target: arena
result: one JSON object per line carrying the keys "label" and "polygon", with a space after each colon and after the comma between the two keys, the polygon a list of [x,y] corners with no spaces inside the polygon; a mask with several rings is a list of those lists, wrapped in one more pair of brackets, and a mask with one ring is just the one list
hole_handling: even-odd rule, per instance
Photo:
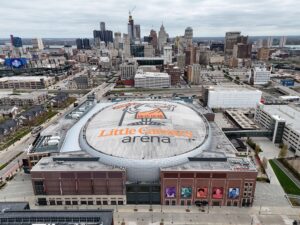
{"label": "arena", "polygon": [[128,181],[147,182],[158,181],[160,168],[177,165],[187,162],[189,157],[193,157],[200,154],[204,150],[209,148],[210,144],[210,130],[209,125],[205,117],[193,109],[181,103],[161,101],[133,101],[131,102],[124,102],[106,107],[93,115],[85,125],[81,132],[80,141],[81,148],[85,150],[92,155],[99,157],[101,162],[105,164],[121,167],[125,167],[127,171]]}
{"label": "arena", "polygon": [[[79,118],[66,117],[59,125],[61,129],[54,127],[55,135],[65,129],[66,133],[61,132],[62,142],[56,147],[60,153],[32,153],[31,159],[38,158],[38,154],[42,157],[31,169],[32,182],[37,204],[42,205],[75,205],[82,204],[95,205],[148,204],[181,205],[206,204],[214,206],[251,206],[253,202],[256,184],[257,169],[247,157],[237,158],[237,150],[214,121],[214,114],[209,108],[203,107],[198,103],[193,104],[182,101],[160,100],[135,100],[130,101],[98,103],[93,102],[88,110]],[[63,127],[70,123],[70,119],[74,122],[67,130]],[[46,138],[41,136],[41,141]]]}

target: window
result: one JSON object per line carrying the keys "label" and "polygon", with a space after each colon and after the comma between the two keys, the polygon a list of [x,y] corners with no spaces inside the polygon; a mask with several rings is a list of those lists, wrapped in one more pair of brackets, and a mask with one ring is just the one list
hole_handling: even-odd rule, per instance
{"label": "window", "polygon": [[118,201],[118,205],[123,205],[123,201]]}
{"label": "window", "polygon": [[185,205],[185,201],[183,200],[181,200],[180,205]]}
{"label": "window", "polygon": [[59,201],[56,201],[57,206],[58,205],[62,205],[62,201],[61,200],[57,200]]}
{"label": "window", "polygon": [[73,199],[72,204],[73,205],[78,205],[78,201],[74,201]]}
{"label": "window", "polygon": [[87,203],[87,201],[83,200],[81,200],[81,205],[86,205]]}
{"label": "window", "polygon": [[93,205],[93,201],[91,200],[89,200],[88,203],[88,205]]}
{"label": "window", "polygon": [[67,200],[65,202],[66,205],[71,205],[71,201]]}
{"label": "window", "polygon": [[165,205],[170,205],[170,204],[169,200],[166,200],[165,203]]}
{"label": "window", "polygon": [[176,205],[176,201],[174,200],[172,200],[172,205]]}
{"label": "window", "polygon": [[55,200],[49,200],[49,204],[51,205],[55,205]]}
{"label": "window", "polygon": [[103,205],[108,205],[108,201],[104,200],[103,203]]}
{"label": "window", "polygon": [[97,206],[98,205],[102,205],[101,201],[96,201]]}
{"label": "window", "polygon": [[112,200],[111,203],[111,205],[116,205],[116,201],[114,200]]}

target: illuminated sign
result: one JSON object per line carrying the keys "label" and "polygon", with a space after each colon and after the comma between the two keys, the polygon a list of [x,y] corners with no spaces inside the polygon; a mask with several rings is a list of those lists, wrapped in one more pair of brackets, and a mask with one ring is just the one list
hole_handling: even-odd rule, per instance
{"label": "illuminated sign", "polygon": [[5,59],[5,65],[8,67],[16,68],[20,68],[24,67],[27,63],[26,58],[8,58],[10,59]]}

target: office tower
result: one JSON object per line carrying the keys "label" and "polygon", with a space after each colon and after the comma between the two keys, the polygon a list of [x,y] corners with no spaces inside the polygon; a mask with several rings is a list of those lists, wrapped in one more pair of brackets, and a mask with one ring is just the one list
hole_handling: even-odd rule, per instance
{"label": "office tower", "polygon": [[106,30],[105,27],[105,22],[100,22],[100,31],[105,31]]}
{"label": "office tower", "polygon": [[151,38],[151,43],[154,49],[157,50],[158,48],[158,40],[156,31],[152,29],[150,32],[149,38],[150,36]]}
{"label": "office tower", "polygon": [[93,33],[95,44],[98,37],[101,41],[104,41],[107,45],[109,42],[113,43],[113,32],[110,30],[100,31],[98,30],[94,30]]}
{"label": "office tower", "polygon": [[234,45],[233,50],[233,57],[236,58],[246,59],[247,58],[251,58],[252,45],[250,44],[238,43]]}
{"label": "office tower", "polygon": [[162,24],[160,28],[160,29],[158,37],[158,47],[160,52],[163,52],[163,48],[166,43],[167,43],[168,35],[166,32],[164,27],[163,24]]}
{"label": "office tower", "polygon": [[179,67],[175,66],[173,65],[175,64],[170,64],[163,67],[165,68],[165,72],[169,74],[171,79],[171,85],[176,85],[180,84],[180,80],[182,72],[182,71]]}
{"label": "office tower", "polygon": [[125,58],[130,57],[131,54],[130,49],[130,39],[128,34],[123,34],[123,46],[124,56]]}
{"label": "office tower", "polygon": [[132,16],[130,12],[129,14],[128,27],[128,36],[130,40],[130,42],[133,42],[135,38],[134,33],[135,33],[134,30],[134,21]]}
{"label": "office tower", "polygon": [[238,43],[238,37],[240,37],[241,32],[226,32],[225,40],[225,44],[224,49],[225,57],[228,56],[232,56],[234,45]]}
{"label": "office tower", "polygon": [[267,48],[271,48],[273,45],[273,37],[269,37],[267,43],[268,41]]}
{"label": "office tower", "polygon": [[267,48],[262,47],[264,48],[259,48],[258,51],[257,55],[257,59],[264,61],[267,61],[269,58],[270,50],[271,49]]}
{"label": "office tower", "polygon": [[83,46],[83,48],[86,49],[91,49],[90,42],[91,41],[87,38],[85,38],[82,40]]}
{"label": "office tower", "polygon": [[20,37],[16,37],[12,36],[12,44],[14,47],[19,48],[23,47],[22,40]]}
{"label": "office tower", "polygon": [[114,35],[114,47],[115,49],[119,49],[120,48],[120,44],[122,40],[120,39],[122,39],[121,36],[121,32],[115,32]]}
{"label": "office tower", "polygon": [[280,39],[279,47],[282,48],[286,45],[287,36],[286,38],[286,36],[282,36]]}
{"label": "office tower", "polygon": [[190,27],[187,27],[185,30],[185,32],[184,37],[186,41],[186,45],[187,47],[192,45],[193,31],[194,30]]}
{"label": "office tower", "polygon": [[42,39],[40,38],[35,38],[33,39],[32,40],[32,45],[34,49],[43,50],[44,49],[44,45]]}
{"label": "office tower", "polygon": [[249,82],[254,85],[262,85],[267,84],[270,80],[271,71],[267,70],[267,68],[263,66],[259,67],[256,67],[252,69],[251,70],[251,75],[249,77]]}
{"label": "office tower", "polygon": [[134,30],[135,32],[134,31],[135,35],[135,39],[141,40],[141,34],[140,25],[136,24],[135,26],[134,24]]}
{"label": "office tower", "polygon": [[172,47],[168,46],[164,46],[163,49],[164,51],[163,52],[164,64],[171,64],[172,62]]}
{"label": "office tower", "polygon": [[83,40],[79,38],[80,39],[76,39],[76,43],[77,49],[83,49]]}

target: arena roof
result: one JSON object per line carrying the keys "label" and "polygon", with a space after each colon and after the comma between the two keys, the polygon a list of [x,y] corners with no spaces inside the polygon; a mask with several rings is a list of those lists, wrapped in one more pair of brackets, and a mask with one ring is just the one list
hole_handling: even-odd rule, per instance
{"label": "arena roof", "polygon": [[96,151],[112,156],[124,158],[145,160],[143,159],[154,159],[171,157],[180,155],[200,147],[207,140],[209,127],[208,123],[204,117],[193,109],[183,104],[174,102],[158,101],[131,101],[129,102],[122,102],[118,104],[106,107],[91,118],[84,129],[84,135],[88,144]]}

